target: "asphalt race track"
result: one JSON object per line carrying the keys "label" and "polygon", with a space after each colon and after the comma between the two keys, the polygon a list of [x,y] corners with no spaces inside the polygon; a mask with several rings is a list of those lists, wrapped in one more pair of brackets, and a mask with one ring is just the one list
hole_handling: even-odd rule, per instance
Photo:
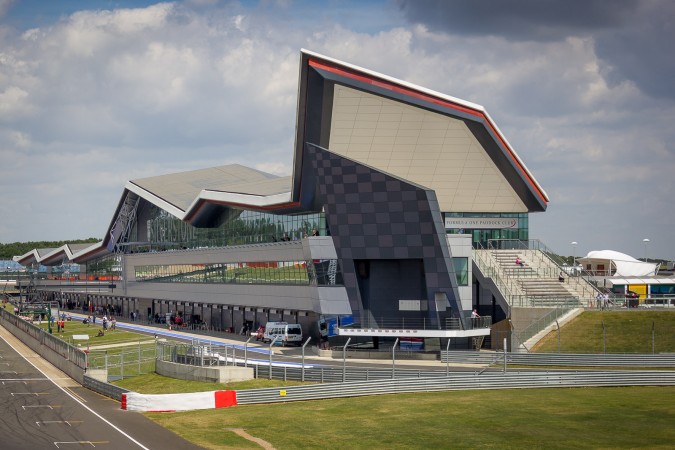
{"label": "asphalt race track", "polygon": [[119,403],[82,387],[43,361],[34,353],[18,342],[5,330],[0,327],[0,448],[4,450],[25,449],[76,449],[87,448],[116,449],[195,449],[199,448],[156,424],[139,413],[121,410]]}

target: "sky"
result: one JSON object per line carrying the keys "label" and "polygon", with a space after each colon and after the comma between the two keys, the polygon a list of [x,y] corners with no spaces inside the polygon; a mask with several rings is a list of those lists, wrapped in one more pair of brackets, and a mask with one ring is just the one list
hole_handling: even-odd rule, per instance
{"label": "sky", "polygon": [[173,2],[92,0],[0,0],[0,243],[103,238],[127,180],[235,163],[280,175],[291,175],[301,47],[484,106],[550,198],[547,212],[530,214],[530,235],[560,254],[581,256],[592,250],[612,249],[640,258],[675,260],[675,18],[675,2],[668,0],[504,0],[248,1],[186,0]]}

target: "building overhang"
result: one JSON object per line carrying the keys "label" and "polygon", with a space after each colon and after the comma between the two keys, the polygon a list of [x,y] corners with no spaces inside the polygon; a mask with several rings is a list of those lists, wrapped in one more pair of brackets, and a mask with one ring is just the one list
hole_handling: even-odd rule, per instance
{"label": "building overhang", "polygon": [[491,331],[490,328],[481,328],[466,330],[444,330],[422,329],[384,329],[364,328],[360,329],[354,328],[338,328],[338,335],[349,337],[383,337],[406,338],[459,338],[485,336],[489,336]]}
{"label": "building overhang", "polygon": [[302,160],[302,150],[305,143],[309,142],[330,150],[329,136],[332,125],[331,115],[333,98],[331,92],[337,84],[429,111],[463,121],[497,168],[504,176],[517,196],[529,212],[545,211],[549,201],[549,197],[516,153],[485,109],[479,105],[449,96],[397,79],[312,52],[302,49],[301,54],[301,63],[299,80],[293,179],[293,198],[300,198],[303,173]]}

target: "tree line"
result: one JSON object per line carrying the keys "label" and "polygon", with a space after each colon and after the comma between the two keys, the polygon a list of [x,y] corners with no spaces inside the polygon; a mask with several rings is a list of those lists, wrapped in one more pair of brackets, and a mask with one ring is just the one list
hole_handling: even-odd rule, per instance
{"label": "tree line", "polygon": [[94,238],[89,238],[85,239],[64,241],[41,241],[21,242],[17,242],[5,244],[0,243],[0,259],[11,259],[15,256],[20,256],[34,249],[57,248],[67,244],[95,243],[100,241],[100,239]]}

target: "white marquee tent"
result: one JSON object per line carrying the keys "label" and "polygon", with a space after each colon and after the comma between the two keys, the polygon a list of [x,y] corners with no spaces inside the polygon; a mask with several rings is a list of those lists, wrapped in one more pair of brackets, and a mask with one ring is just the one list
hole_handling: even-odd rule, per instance
{"label": "white marquee tent", "polygon": [[591,265],[591,271],[598,271],[601,265],[609,276],[632,277],[656,276],[660,265],[657,263],[644,262],[636,259],[631,256],[612,250],[601,250],[599,251],[591,251],[584,257],[576,260],[585,266]]}

